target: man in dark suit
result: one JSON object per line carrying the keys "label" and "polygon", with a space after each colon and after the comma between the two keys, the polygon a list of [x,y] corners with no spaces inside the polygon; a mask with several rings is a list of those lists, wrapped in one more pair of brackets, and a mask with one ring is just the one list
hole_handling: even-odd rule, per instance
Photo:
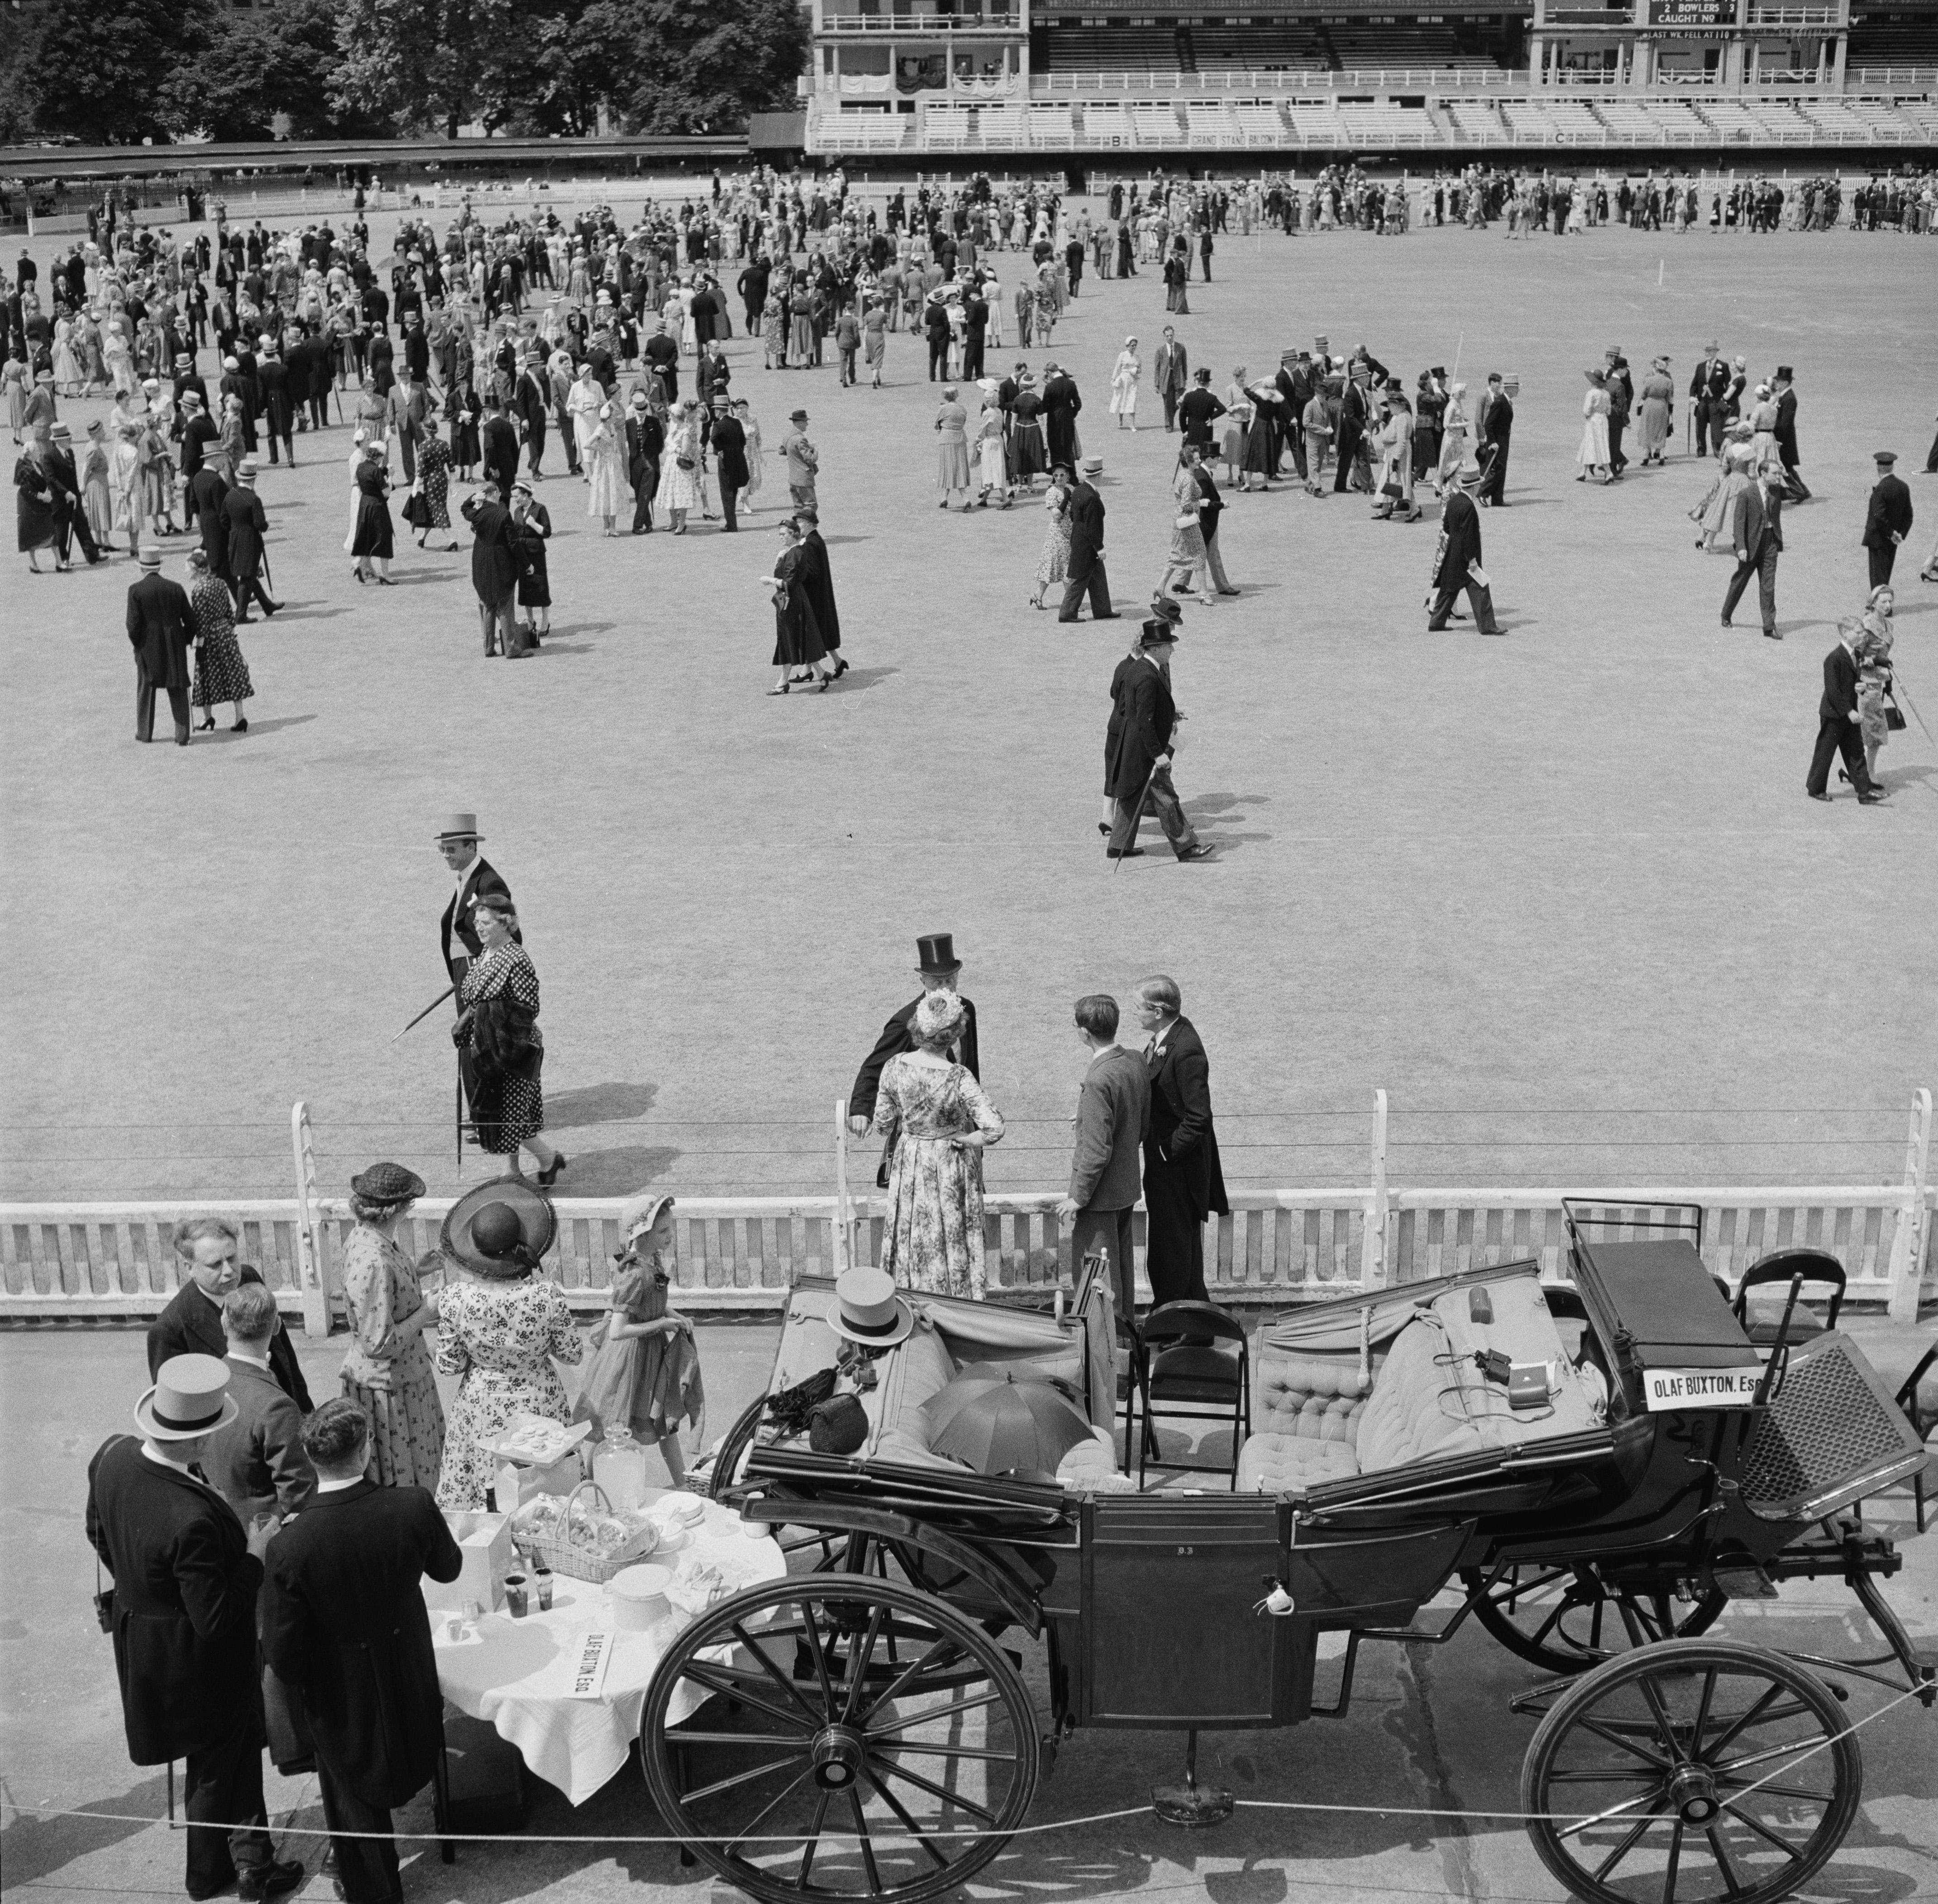
{"label": "man in dark suit", "polygon": [[238,466],[234,484],[222,495],[220,507],[226,535],[226,558],[228,578],[236,604],[235,621],[245,624],[254,619],[247,612],[252,597],[261,605],[266,616],[274,615],[283,605],[272,600],[264,588],[260,577],[264,561],[267,517],[254,487],[257,472],[254,457],[245,456]]}
{"label": "man in dark suit", "polygon": [[1187,861],[1207,857],[1210,850],[1197,840],[1170,777],[1177,714],[1168,671],[1177,638],[1177,626],[1162,615],[1144,624],[1138,636],[1138,654],[1128,667],[1119,667],[1113,676],[1113,715],[1107,732],[1106,784],[1112,800],[1112,821],[1106,856],[1113,860],[1141,855],[1135,841],[1146,805],[1152,806],[1178,861]]}
{"label": "man in dark suit", "polygon": [[1786,484],[1794,500],[1800,503],[1809,500],[1811,492],[1800,474],[1800,458],[1796,424],[1797,400],[1794,387],[1794,372],[1790,366],[1779,366],[1774,375],[1777,415],[1773,437],[1785,472]]}
{"label": "man in dark suit", "polygon": [[202,1461],[205,1476],[235,1511],[246,1527],[264,1515],[287,1519],[308,1505],[315,1490],[316,1474],[300,1441],[302,1414],[275,1378],[269,1355],[280,1326],[276,1298],[260,1280],[240,1284],[224,1298],[221,1319],[230,1374],[229,1392],[238,1409],[235,1420],[211,1435]]}
{"label": "man in dark suit", "polygon": [[[174,1248],[184,1264],[183,1286],[147,1330],[147,1356],[151,1379],[165,1361],[179,1354],[201,1353],[220,1357],[226,1354],[227,1342],[221,1320],[226,1298],[241,1285],[261,1283],[262,1277],[254,1267],[239,1263],[236,1226],[225,1217],[205,1216],[190,1219],[175,1227]],[[279,1326],[271,1338],[268,1356],[272,1374],[301,1411],[307,1413],[313,1404],[288,1335]]]}
{"label": "man in dark suit", "polygon": [[664,445],[664,427],[651,407],[645,390],[635,388],[631,395],[625,424],[629,478],[634,493],[635,511],[631,527],[633,533],[652,532],[652,509],[660,475],[661,460]]}
{"label": "man in dark suit", "polygon": [[263,352],[257,366],[257,378],[262,393],[263,429],[272,466],[278,463],[278,445],[287,452],[290,466],[295,467],[293,441],[293,419],[287,368],[278,354],[273,337],[266,336]]}
{"label": "man in dark suit", "polygon": [[724,387],[715,395],[710,436],[724,520],[721,533],[737,532],[737,508],[739,493],[746,485],[749,473],[746,458],[746,438],[744,427],[735,415]]}
{"label": "man in dark suit", "polygon": [[1842,630],[1839,643],[1827,654],[1823,666],[1824,686],[1819,706],[1819,731],[1806,782],[1806,793],[1815,800],[1828,801],[1828,770],[1833,755],[1841,753],[1846,776],[1861,804],[1882,803],[1885,797],[1871,780],[1864,760],[1857,697],[1856,626],[1848,624]]}
{"label": "man in dark suit", "polygon": [[1499,373],[1491,373],[1482,400],[1478,423],[1480,443],[1478,458],[1482,472],[1478,499],[1481,507],[1508,507],[1505,500],[1505,478],[1509,457],[1514,411]]}
{"label": "man in dark suit", "polygon": [[1428,631],[1444,630],[1457,596],[1464,588],[1473,611],[1478,633],[1490,636],[1502,633],[1496,620],[1489,582],[1481,566],[1481,539],[1474,495],[1480,481],[1478,471],[1463,471],[1458,489],[1447,497],[1429,586]]}
{"label": "man in dark suit", "polygon": [[165,691],[169,701],[178,746],[187,746],[190,740],[190,651],[195,637],[188,597],[180,585],[160,575],[160,550],[149,545],[139,550],[140,578],[128,590],[126,621],[128,639],[134,651],[137,671],[136,739],[144,743],[153,740],[155,694]]}
{"label": "man in dark suit", "polygon": [[1732,615],[1752,574],[1758,577],[1763,635],[1775,640],[1782,639],[1776,625],[1775,581],[1778,558],[1784,546],[1781,527],[1782,493],[1780,481],[1766,466],[1759,471],[1757,480],[1735,498],[1730,507],[1732,542],[1737,564],[1723,601],[1721,627],[1730,628]]}
{"label": "man in dark suit", "polygon": [[1073,464],[1075,460],[1076,419],[1082,408],[1082,401],[1074,378],[1053,363],[1045,366],[1045,380],[1042,389],[1047,456],[1052,463]]}
{"label": "man in dark suit", "polygon": [[542,355],[534,350],[527,354],[514,390],[512,407],[524,433],[529,473],[536,479],[542,478],[541,464],[545,446],[548,385],[544,373]]}
{"label": "man in dark suit", "polygon": [[964,302],[965,325],[963,373],[964,381],[980,380],[984,375],[988,323],[990,314],[989,304],[980,293],[980,286],[971,285]]}
{"label": "man in dark suit", "polygon": [[305,1874],[299,1861],[278,1862],[267,1830],[261,1766],[264,1735],[257,1655],[257,1600],[270,1529],[246,1532],[232,1508],[196,1471],[210,1437],[236,1417],[225,1363],[195,1353],[166,1360],[134,1411],[141,1438],[118,1435],[102,1444],[90,1463],[86,1535],[115,1584],[108,1606],[130,1760],[144,1766],[185,1760],[186,1887],[191,1899],[208,1899],[233,1884],[244,1900],[266,1899],[294,1889]]}
{"label": "man in dark suit", "polygon": [[1201,367],[1195,374],[1195,384],[1177,404],[1177,418],[1186,441],[1208,451],[1212,439],[1212,426],[1216,419],[1226,413],[1226,407],[1210,388],[1210,372]]}
{"label": "man in dark suit", "polygon": [[506,658],[522,658],[530,645],[518,627],[514,610],[517,572],[512,518],[501,499],[508,492],[489,479],[463,504],[460,513],[472,529],[472,578],[478,602],[486,657],[503,653]]}
{"label": "man in dark suit", "polygon": [[1229,1211],[1210,1109],[1208,1057],[1191,1022],[1181,1016],[1181,993],[1174,979],[1157,974],[1138,985],[1138,1017],[1147,1038],[1144,1057],[1151,1086],[1150,1128],[1144,1146],[1144,1194],[1147,1211],[1147,1271],[1155,1306],[1178,1300],[1209,1301],[1204,1272],[1203,1227],[1208,1214]]}
{"label": "man in dark suit", "polygon": [[[503,877],[477,852],[481,839],[473,812],[450,815],[436,837],[437,849],[455,876],[456,888],[442,916],[439,928],[440,953],[454,987],[460,986],[470,962],[478,955],[482,947],[474,917],[479,900],[492,897],[511,897]],[[512,934],[515,942],[522,943],[521,934],[515,925]]]}
{"label": "man in dark suit", "polygon": [[1719,354],[1718,344],[1712,339],[1704,346],[1705,356],[1696,367],[1687,393],[1692,401],[1694,423],[1694,450],[1700,457],[1721,449],[1724,426],[1724,405],[1733,375],[1729,363]]}
{"label": "man in dark suit", "polygon": [[[918,973],[922,991],[891,1017],[856,1076],[849,1098],[849,1126],[851,1135],[865,1135],[872,1122],[878,1097],[880,1075],[889,1058],[915,1049],[911,1026],[922,995],[942,988],[959,993],[962,965],[953,952],[952,934],[938,934],[918,937]],[[965,1018],[962,1031],[949,1055],[980,1080],[977,1014],[973,1002],[964,997]]]}
{"label": "man in dark suit", "polygon": [[518,444],[516,429],[505,415],[502,405],[495,395],[487,398],[481,439],[482,473],[486,481],[497,484],[500,498],[509,497],[517,476]]}
{"label": "man in dark suit", "polygon": [[341,1895],[350,1904],[391,1904],[402,1896],[390,1814],[433,1778],[442,1741],[442,1704],[421,1579],[451,1582],[461,1572],[462,1556],[430,1495],[418,1486],[380,1486],[366,1479],[369,1420],[355,1402],[340,1398],[326,1403],[303,1427],[303,1445],[319,1476],[317,1499],[298,1519],[281,1530],[268,1550],[262,1603],[263,1652],[277,1676],[301,1690],[314,1745],[325,1822],[333,1832],[384,1834],[333,1838]]}
{"label": "man in dark suit", "polygon": [[1128,1319],[1136,1313],[1132,1216],[1140,1193],[1139,1152],[1150,1122],[1150,1085],[1144,1060],[1117,1043],[1119,1012],[1115,999],[1106,994],[1080,998],[1074,1009],[1075,1029],[1089,1058],[1077,1105],[1071,1189],[1056,1207],[1059,1216],[1071,1226],[1072,1264],[1080,1266],[1086,1256],[1101,1248],[1107,1250],[1119,1313]]}
{"label": "man in dark suit", "polygon": [[1342,390],[1338,419],[1334,493],[1345,493],[1350,487],[1360,486],[1353,472],[1361,453],[1370,414],[1366,378],[1361,373],[1361,366],[1356,364]]}
{"label": "man in dark suit", "polygon": [[1874,588],[1891,581],[1897,550],[1909,532],[1914,518],[1909,487],[1894,475],[1895,451],[1879,451],[1873,456],[1879,478],[1871,491],[1861,544],[1869,552],[1870,585]]}
{"label": "man in dark suit", "polygon": [[80,482],[73,451],[68,425],[57,422],[52,427],[48,451],[41,469],[53,491],[59,560],[68,561],[71,539],[78,539],[88,566],[96,566],[105,559],[95,542],[80,494]]}
{"label": "man in dark suit", "polygon": [[[1076,623],[1086,590],[1095,620],[1118,618],[1113,608],[1103,556],[1105,508],[1100,496],[1087,479],[1074,483],[1068,506],[1071,533],[1065,591],[1059,615],[1059,622]],[[1066,466],[1060,469],[1063,481],[1070,482],[1073,472]]]}
{"label": "man in dark suit", "polygon": [[[811,604],[823,646],[834,660],[837,679],[850,666],[840,652],[841,633],[826,543],[819,532],[818,512],[812,508],[796,511],[795,520],[802,530],[801,560],[795,578]],[[744,402],[736,406],[745,409]]]}

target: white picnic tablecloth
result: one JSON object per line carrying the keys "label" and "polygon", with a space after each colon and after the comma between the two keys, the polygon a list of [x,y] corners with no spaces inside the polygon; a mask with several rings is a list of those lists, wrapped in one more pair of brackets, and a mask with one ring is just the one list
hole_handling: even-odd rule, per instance
{"label": "white picnic tablecloth", "polygon": [[[645,1695],[670,1634],[617,1633],[600,1699],[572,1698],[569,1691],[585,1632],[615,1629],[610,1596],[604,1587],[556,1574],[552,1608],[515,1620],[503,1611],[485,1614],[472,1637],[454,1642],[445,1638],[445,1617],[433,1611],[433,1639],[441,1687],[460,1711],[487,1721],[516,1749],[533,1773],[565,1793],[574,1806],[584,1803],[621,1769],[640,1731]],[[747,1538],[738,1520],[709,1506],[707,1523],[694,1532],[691,1547],[676,1556],[650,1556],[643,1564],[673,1565],[689,1557],[714,1563],[743,1587],[785,1576],[787,1561],[775,1540]],[[689,1717],[700,1702],[684,1687],[668,1712],[673,1723]]]}

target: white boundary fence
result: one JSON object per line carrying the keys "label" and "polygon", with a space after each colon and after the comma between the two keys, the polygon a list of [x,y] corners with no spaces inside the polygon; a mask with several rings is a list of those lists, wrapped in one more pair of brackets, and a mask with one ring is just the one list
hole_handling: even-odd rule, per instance
{"label": "white boundary fence", "polygon": [[[1289,1305],[1426,1280],[1534,1256],[1551,1279],[1567,1274],[1562,1195],[1618,1224],[1640,1225],[1681,1203],[1704,1207],[1703,1259],[1714,1272],[1733,1282],[1766,1253],[1794,1246],[1826,1249],[1846,1268],[1849,1300],[1887,1305],[1894,1318],[1913,1319],[1921,1295],[1933,1295],[1938,1191],[1930,1179],[1931,1092],[1913,1092],[1902,1179],[1896,1184],[1409,1189],[1387,1180],[1387,1094],[1375,1092],[1368,1178],[1363,1187],[1238,1192],[1206,1228],[1207,1283],[1215,1298],[1247,1304]],[[220,1210],[241,1225],[242,1253],[313,1335],[342,1313],[336,1272],[351,1218],[346,1201],[318,1193],[308,1107],[299,1102],[291,1113],[296,1195],[284,1200],[0,1205],[0,1321],[152,1316],[181,1286],[173,1228],[191,1216]],[[879,1192],[849,1191],[843,1104],[834,1122],[835,1192],[823,1196],[678,1198],[679,1305],[695,1313],[774,1311],[797,1277],[879,1260],[884,1210]],[[990,1287],[1022,1292],[1070,1285],[1070,1234],[1055,1212],[1057,1192],[988,1196],[984,1238]],[[560,1234],[545,1265],[580,1310],[602,1310],[618,1237],[619,1198],[557,1198]],[[399,1244],[413,1257],[433,1247],[451,1198],[426,1198],[399,1228]]]}

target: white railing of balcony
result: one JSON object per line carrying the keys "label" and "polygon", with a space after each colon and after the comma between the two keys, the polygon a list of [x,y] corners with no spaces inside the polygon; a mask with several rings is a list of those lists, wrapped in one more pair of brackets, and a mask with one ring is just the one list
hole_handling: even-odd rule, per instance
{"label": "white railing of balcony", "polygon": [[822,16],[818,32],[873,35],[955,34],[996,32],[1020,34],[1024,29],[1018,14],[982,15],[828,14]]}

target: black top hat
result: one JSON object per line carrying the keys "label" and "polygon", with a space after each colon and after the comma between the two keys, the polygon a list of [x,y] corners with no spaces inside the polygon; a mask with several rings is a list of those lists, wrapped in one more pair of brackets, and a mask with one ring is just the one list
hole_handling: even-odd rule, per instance
{"label": "black top hat", "polygon": [[919,972],[930,975],[946,975],[960,969],[960,961],[954,954],[952,934],[918,936]]}
{"label": "black top hat", "polygon": [[1777,381],[1794,381],[1794,373],[1791,366],[1779,366],[1775,372],[1775,377]]}
{"label": "black top hat", "polygon": [[515,1174],[479,1184],[461,1195],[445,1217],[439,1238],[443,1250],[474,1274],[497,1280],[513,1280],[535,1270],[556,1235],[557,1217],[551,1202],[530,1182]]}

